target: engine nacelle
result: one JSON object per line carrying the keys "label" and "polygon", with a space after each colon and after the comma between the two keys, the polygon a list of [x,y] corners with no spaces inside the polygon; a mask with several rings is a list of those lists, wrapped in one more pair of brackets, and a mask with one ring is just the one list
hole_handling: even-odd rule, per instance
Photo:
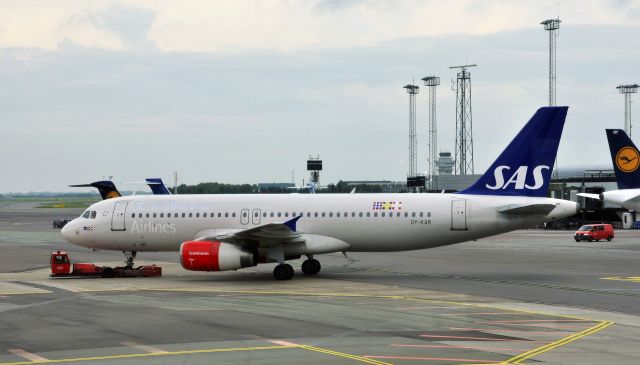
{"label": "engine nacelle", "polygon": [[183,268],[192,271],[219,271],[234,270],[257,265],[257,254],[247,249],[230,244],[217,241],[190,241],[182,243],[180,250],[180,259]]}

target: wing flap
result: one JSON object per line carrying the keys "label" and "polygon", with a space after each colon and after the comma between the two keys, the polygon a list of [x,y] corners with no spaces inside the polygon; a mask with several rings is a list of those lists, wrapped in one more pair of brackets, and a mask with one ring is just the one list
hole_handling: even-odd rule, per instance
{"label": "wing flap", "polygon": [[199,232],[197,240],[215,240],[244,246],[257,247],[269,247],[278,244],[284,244],[303,243],[306,241],[296,229],[296,222],[301,217],[297,217],[288,221],[280,223],[271,223],[243,230],[207,230]]}

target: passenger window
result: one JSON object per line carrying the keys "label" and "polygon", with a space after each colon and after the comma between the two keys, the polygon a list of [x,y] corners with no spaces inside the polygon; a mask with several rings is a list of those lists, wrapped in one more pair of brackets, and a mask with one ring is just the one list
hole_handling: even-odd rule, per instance
{"label": "passenger window", "polygon": [[270,217],[274,218],[272,217],[274,217],[274,212],[270,212]]}
{"label": "passenger window", "polygon": [[164,217],[164,213],[160,213],[160,218],[163,218]]}
{"label": "passenger window", "polygon": [[207,213],[205,211],[203,214],[203,218],[206,218],[207,217]]}
{"label": "passenger window", "polygon": [[329,216],[330,218],[333,217],[333,212],[329,212]]}
{"label": "passenger window", "polygon": [[361,212],[359,212],[359,217],[363,217],[363,213]]}
{"label": "passenger window", "polygon": [[420,212],[419,215],[421,217],[423,217],[423,212]]}
{"label": "passenger window", "polygon": [[198,218],[199,216],[199,212],[197,212],[195,216]]}
{"label": "passenger window", "polygon": [[182,218],[185,218],[186,217],[186,213],[183,212],[182,214]]}
{"label": "passenger window", "polygon": [[378,213],[376,212],[374,212],[374,217],[377,217],[378,215]]}
{"label": "passenger window", "polygon": [[227,211],[224,215],[226,219],[229,215],[229,214]]}
{"label": "passenger window", "polygon": [[135,213],[132,213],[131,218],[135,218]]}
{"label": "passenger window", "polygon": [[236,218],[234,217],[236,217],[236,213],[234,213],[236,212],[232,213],[232,217]]}
{"label": "passenger window", "polygon": [[156,218],[156,213],[153,213],[153,218]]}
{"label": "passenger window", "polygon": [[139,213],[138,218],[142,218],[142,213]]}
{"label": "passenger window", "polygon": [[267,217],[267,213],[265,212],[264,211],[262,216],[266,218]]}
{"label": "passenger window", "polygon": [[431,217],[431,212],[427,212],[427,217]]}
{"label": "passenger window", "polygon": [[416,213],[414,212],[412,212],[412,217],[416,217]]}
{"label": "passenger window", "polygon": [[146,213],[146,218],[149,218],[150,216],[150,214],[148,213]]}
{"label": "passenger window", "polygon": [[404,217],[408,217],[408,212],[405,212],[404,215]]}
{"label": "passenger window", "polygon": [[174,213],[174,218],[177,218],[178,217],[178,213]]}
{"label": "passenger window", "polygon": [[338,212],[336,213],[336,217],[340,217],[340,214],[342,213]]}
{"label": "passenger window", "polygon": [[381,212],[381,217],[385,217],[385,212]]}
{"label": "passenger window", "polygon": [[367,212],[366,215],[368,217],[370,217],[370,212]]}
{"label": "passenger window", "polygon": [[247,212],[243,212],[242,215],[243,217],[247,217]]}
{"label": "passenger window", "polygon": [[393,212],[389,212],[389,217],[393,217]]}
{"label": "passenger window", "polygon": [[284,213],[285,217],[288,217],[289,216],[288,212],[286,212]]}
{"label": "passenger window", "polygon": [[189,216],[190,219],[193,215],[193,213],[189,213],[188,217]]}
{"label": "passenger window", "polygon": [[315,212],[314,215],[314,217],[318,217],[318,212]]}
{"label": "passenger window", "polygon": [[325,211],[324,213],[323,211],[321,214],[322,217],[325,217],[326,215]]}
{"label": "passenger window", "polygon": [[351,216],[354,217],[355,217],[356,214],[354,213],[356,212],[352,212]]}
{"label": "passenger window", "polygon": [[220,211],[218,214],[218,218],[221,218],[222,217],[222,213]]}

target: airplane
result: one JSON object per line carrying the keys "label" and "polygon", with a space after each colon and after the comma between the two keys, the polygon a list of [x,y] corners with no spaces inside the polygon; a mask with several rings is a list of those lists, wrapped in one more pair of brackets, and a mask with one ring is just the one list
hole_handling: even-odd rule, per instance
{"label": "airplane", "polygon": [[320,272],[321,265],[314,255],[338,252],[388,252],[431,248],[483,238],[577,214],[578,203],[546,197],[552,170],[568,107],[541,107],[478,181],[465,190],[455,193],[316,194],[161,195],[129,196],[97,202],[62,229],[62,235],[68,242],[96,250],[119,250],[125,254],[127,266],[131,267],[137,252],[150,251],[178,251],[182,268],[196,271],[218,271],[235,270],[263,263],[277,263],[272,273],[276,280],[287,280],[293,278],[294,270],[287,261],[307,256],[301,266],[302,274],[314,275]]}
{"label": "airplane", "polygon": [[[87,184],[68,185],[71,187],[95,187],[99,192],[103,200],[110,199],[123,196],[117,189],[115,185],[112,181],[108,180],[103,181],[98,181]],[[169,195],[171,194],[167,187],[164,184],[161,178],[146,178],[145,183],[151,188],[153,195]]]}
{"label": "airplane", "polygon": [[624,130],[620,129],[606,129],[606,133],[617,182],[619,190],[614,190],[606,191],[600,194],[578,193],[577,195],[591,199],[595,199],[607,203],[618,205],[630,210],[640,211],[640,152]]}

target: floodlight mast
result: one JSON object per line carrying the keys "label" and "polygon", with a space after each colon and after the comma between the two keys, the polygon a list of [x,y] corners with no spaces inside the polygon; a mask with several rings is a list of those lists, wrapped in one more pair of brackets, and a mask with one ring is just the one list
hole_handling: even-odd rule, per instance
{"label": "floodlight mast", "polygon": [[539,23],[543,25],[545,30],[549,32],[549,106],[556,106],[556,39],[558,36],[559,32],[558,32],[561,22],[559,18],[549,19]]}
{"label": "floodlight mast", "polygon": [[434,177],[437,171],[436,162],[438,157],[437,144],[437,131],[436,108],[436,88],[440,83],[440,78],[436,76],[429,76],[422,78],[424,85],[429,89],[428,116],[428,146],[427,169],[427,174],[429,178],[428,183],[429,189],[434,189]]}
{"label": "floodlight mast", "polygon": [[412,177],[416,176],[417,168],[417,157],[416,118],[416,96],[419,92],[419,87],[413,84],[409,84],[404,86],[404,87],[409,95],[409,167],[408,176]]}
{"label": "floodlight mast", "polygon": [[632,104],[631,95],[633,93],[637,93],[640,85],[636,84],[629,84],[625,85],[620,85],[616,87],[622,95],[623,93],[625,97],[624,123],[624,127],[625,131],[630,138],[632,133],[631,108],[631,102]]}

